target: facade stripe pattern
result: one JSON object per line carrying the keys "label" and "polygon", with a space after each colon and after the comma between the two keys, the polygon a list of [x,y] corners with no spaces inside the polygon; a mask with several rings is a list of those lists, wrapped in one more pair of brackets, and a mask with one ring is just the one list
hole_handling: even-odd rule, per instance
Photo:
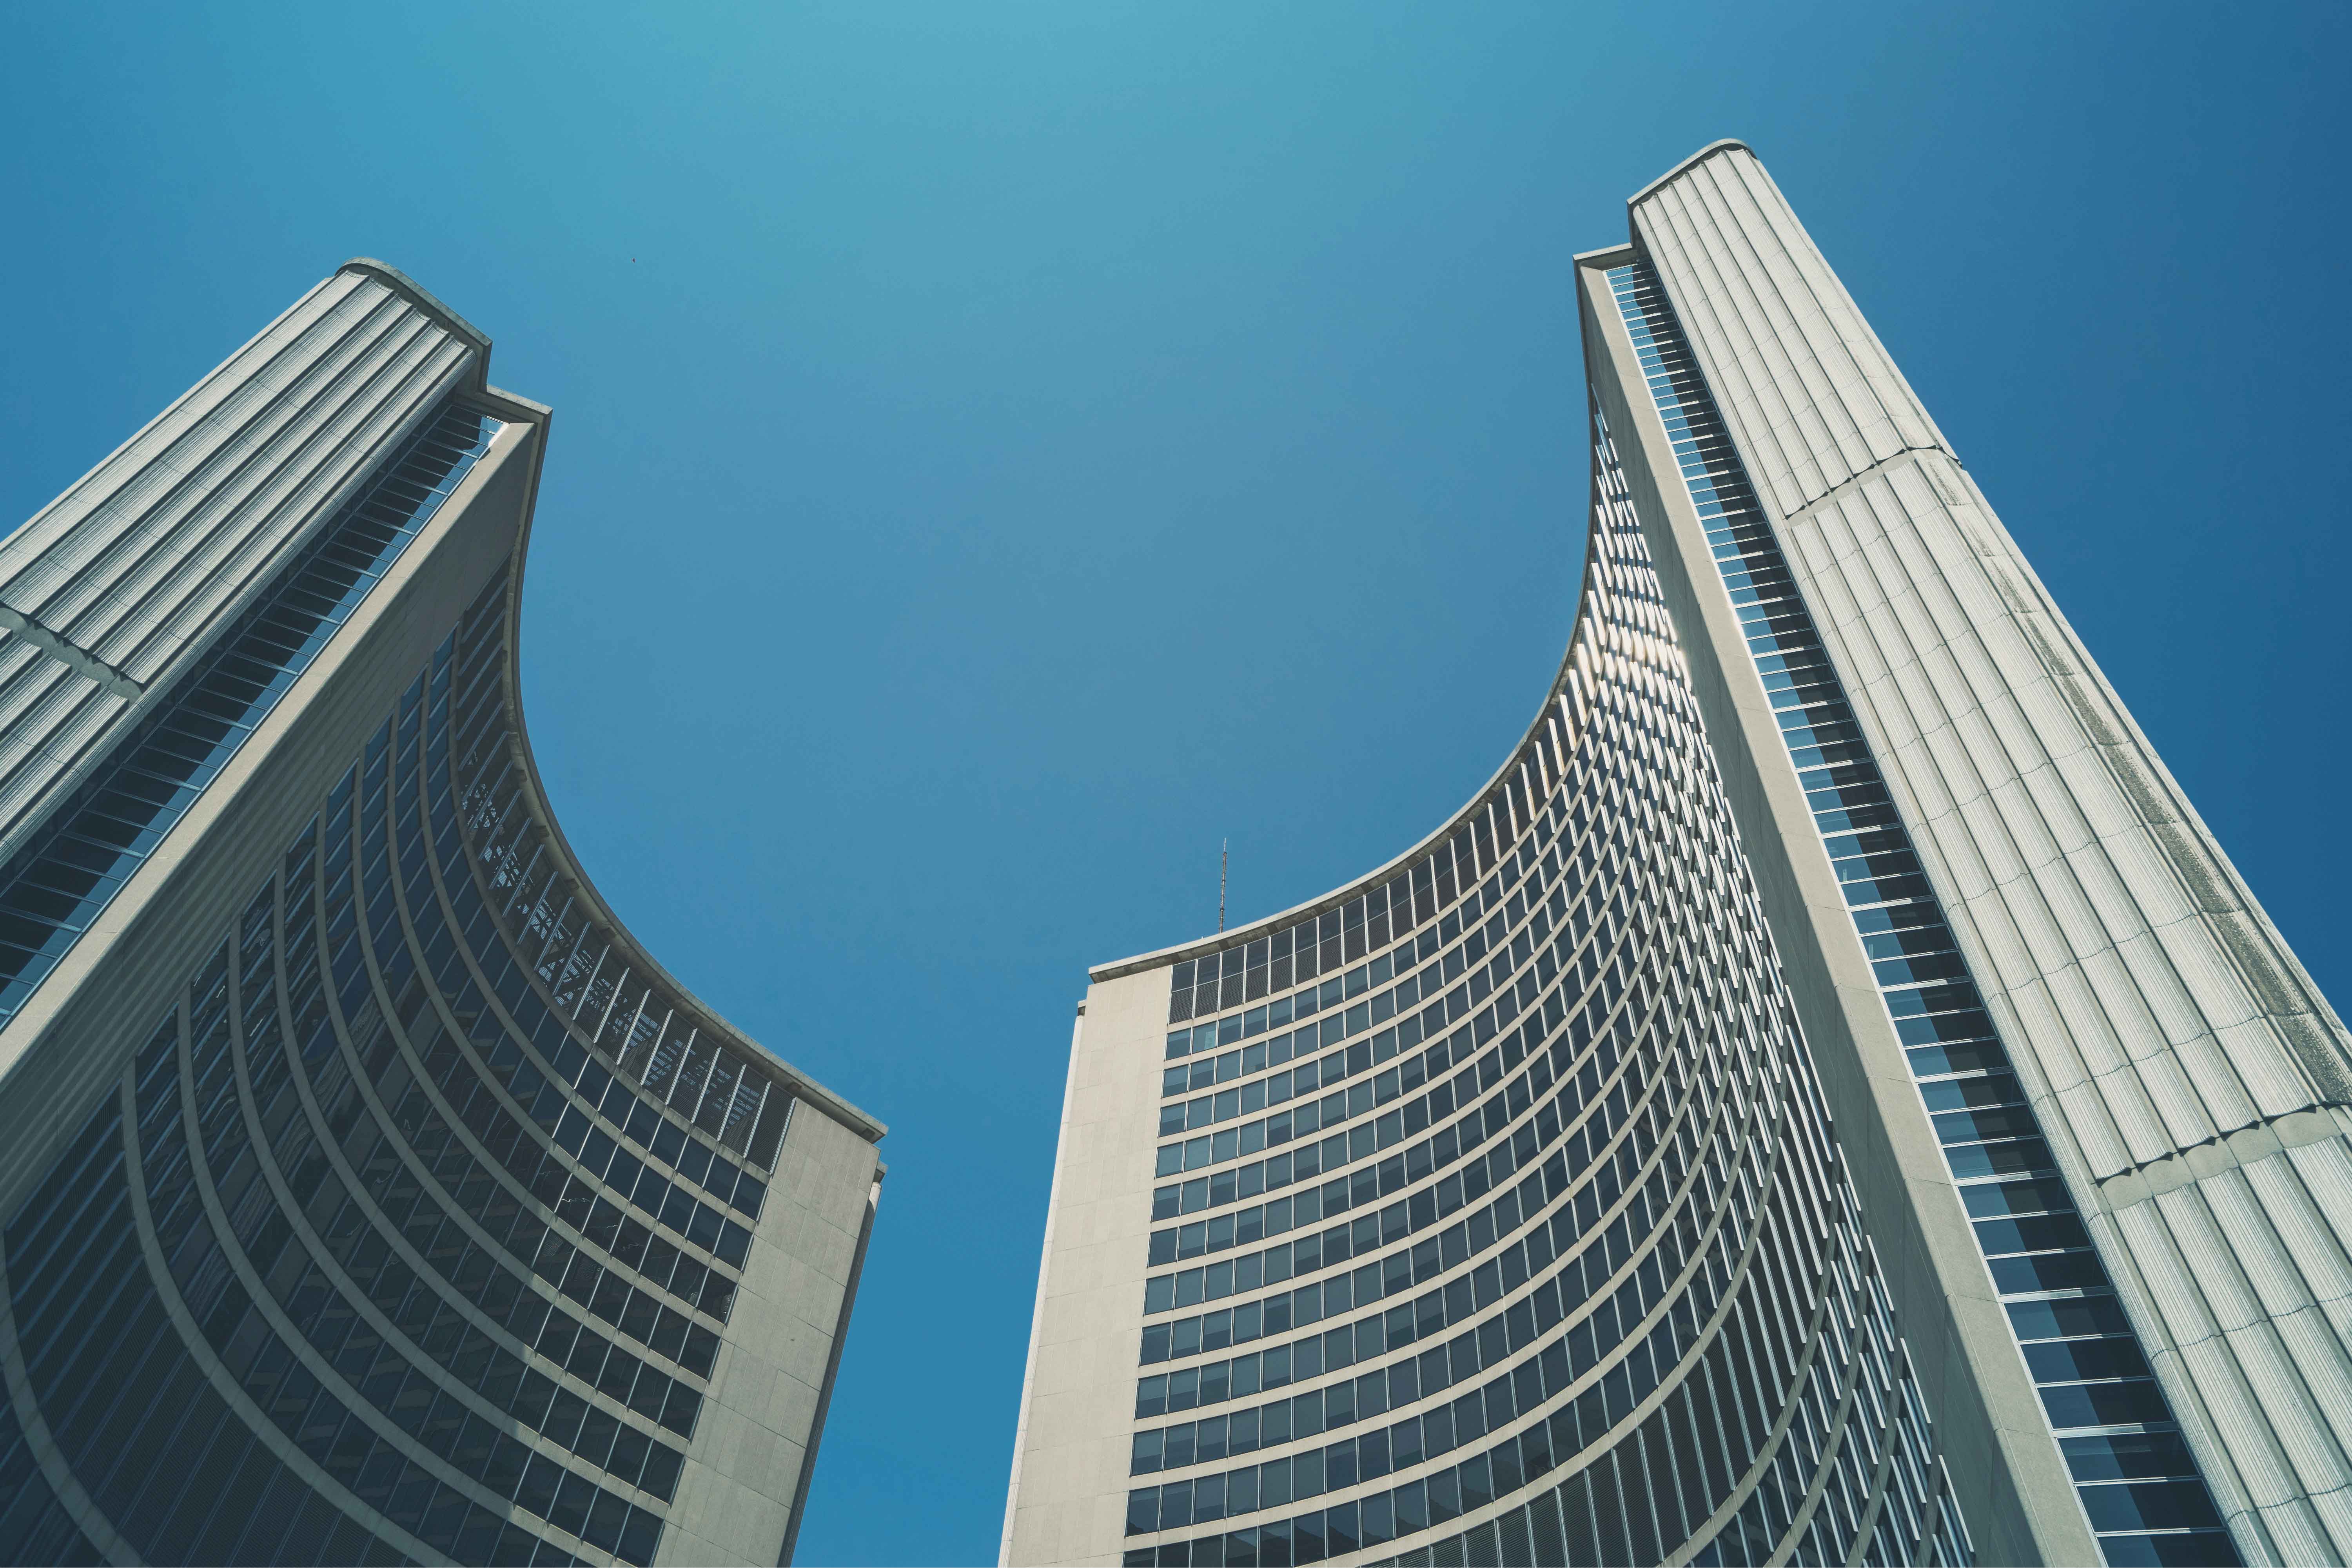
{"label": "facade stripe pattern", "polygon": [[221,632],[215,649],[183,674],[159,706],[132,727],[80,786],[46,812],[43,825],[0,870],[0,1028],[5,1026],[230,758],[473,468],[502,426],[488,416],[449,403],[280,571],[273,588]]}
{"label": "facade stripe pattern", "polygon": [[0,860],[10,858],[95,760],[120,749],[121,730],[142,722],[184,668],[281,573],[279,562],[330,528],[336,507],[461,385],[480,383],[484,344],[397,287],[384,270],[362,263],[341,268],[0,545]]}
{"label": "facade stripe pattern", "polygon": [[362,259],[325,280],[0,547],[0,1562],[584,1563],[790,1560],[879,1189],[881,1124],[767,1054],[666,974],[602,903],[551,819],[520,717],[517,646],[521,578],[551,414],[486,383],[489,340],[394,270]]}
{"label": "facade stripe pattern", "polygon": [[[1291,1563],[1355,1553],[1402,1562],[1961,1562],[1969,1552],[1785,995],[1631,503],[1603,436],[1596,452],[1594,533],[1579,634],[1534,743],[1444,851],[1376,891],[1397,943],[1344,907],[1293,930],[1290,982],[1311,930],[1318,968],[1366,958],[1358,992],[1411,970],[1377,1021],[1367,999],[1310,1034],[1330,1054],[1266,1078],[1280,1048],[1242,1045],[1225,1096],[1310,1072],[1320,1101],[1207,1139],[1206,1175],[1155,1192],[1155,1213],[1216,1207],[1287,1186],[1290,1197],[1153,1234],[1154,1258],[1213,1252],[1348,1212],[1357,1217],[1278,1247],[1149,1278],[1132,1469],[1158,1479],[1129,1494],[1129,1563]],[[1191,961],[1192,997],[1176,986],[1171,1059],[1251,1039],[1255,1011],[1197,1025],[1213,971],[1217,1009],[1280,989],[1275,936]],[[1192,1138],[1162,1145],[1161,1172],[1193,1169]],[[1291,1147],[1244,1167],[1223,1162],[1288,1143]]]}
{"label": "facade stripe pattern", "polygon": [[[1862,726],[2016,1067],[2242,1552],[2256,1562],[2338,1560],[2352,1552],[2352,1038],[2259,905],[1971,478],[1928,423],[1896,440],[1912,392],[1753,154],[1733,146],[1702,158],[1635,206],[1633,221],[1759,486]],[[1811,396],[1808,361],[1834,368],[1835,397]],[[1798,420],[1765,416],[1790,402]]]}
{"label": "facade stripe pattern", "polygon": [[[1738,141],[1714,142],[1631,199],[1628,242],[1575,258],[1593,420],[1593,526],[1570,657],[1521,748],[1445,827],[1381,871],[1252,927],[1095,967],[1076,1032],[1004,1535],[1006,1561],[1100,1562],[1123,1528],[1129,1563],[1960,1561],[1974,1540],[2003,1560],[2168,1564],[2343,1561],[2352,1524],[2352,1040],[2174,782],[1757,158]],[[1681,1464],[1685,1431],[1720,1437],[1725,1475]],[[1839,1472],[1858,1421],[1872,1464]],[[1917,1424],[1916,1440],[1885,1415],[1916,1398]],[[1134,1398],[1108,1369],[1135,1354]]]}
{"label": "facade stripe pattern", "polygon": [[[565,974],[525,901],[510,689],[512,579],[501,570],[452,631],[44,1181],[7,1218],[0,1282],[0,1352],[12,1372],[0,1456],[0,1562],[102,1561],[92,1532],[148,1562],[652,1563],[695,1434],[795,1096],[708,1036],[640,1021],[660,991],[594,967],[561,1009],[547,993]],[[499,423],[453,404],[404,446],[138,729],[80,800],[56,812],[17,870],[114,854],[72,910],[53,902],[52,961],[261,720],[488,446]],[[590,941],[576,921],[566,960]]]}
{"label": "facade stripe pattern", "polygon": [[1971,1219],[1976,1236],[2107,1563],[2227,1564],[2240,1560],[2011,1067],[1781,552],[1654,273],[1638,261],[1605,273],[1757,667],[1774,702],[1782,736],[1839,876],[1849,910]]}

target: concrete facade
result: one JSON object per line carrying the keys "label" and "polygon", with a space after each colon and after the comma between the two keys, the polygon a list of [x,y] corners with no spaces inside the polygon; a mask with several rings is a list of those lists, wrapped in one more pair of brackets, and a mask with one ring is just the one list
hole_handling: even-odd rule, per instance
{"label": "concrete facade", "polygon": [[[1577,258],[1594,430],[1594,517],[1576,632],[1547,706],[1504,768],[1430,840],[1365,878],[1252,927],[1095,968],[1075,1038],[1001,1560],[1022,1563],[1979,1561],[2002,1563],[2341,1562],[2346,1536],[2352,1041],[2174,784],[1751,152],[1730,141],[1706,148],[1629,202],[1629,244]],[[1698,1366],[1733,1316],[1706,1317],[1645,1401],[1593,1407],[1585,1319],[1533,1260],[1601,1256],[1573,1208],[1600,1153],[1545,1181],[1421,1270],[1422,1191],[1446,1215],[1464,1189],[1388,1179],[1396,1069],[1440,1029],[1575,1067],[1578,1021],[1616,973],[1642,986],[1642,944],[1675,956],[1638,1049],[1704,1113],[1742,1058],[1770,1059],[1775,1013],[1790,1024],[1788,1124],[1823,1113],[1827,1176],[1807,1186],[1801,1138],[1761,1155],[1762,1189],[1853,1207],[1856,1265],[1886,1307],[1888,1359],[1922,1416],[1927,1495],[1902,1501],[1837,1467],[1890,1441],[1856,1436],[1850,1393],[1784,1513],[1761,1474],[1799,1451],[1789,1416],[1747,1472],[1692,1485],[1686,1432],[1727,1379]],[[1339,1297],[1414,1303],[1356,1319],[1352,1364],[1275,1413],[1273,1370],[1273,1280],[1307,1281],[1307,1242],[1245,1251],[1305,1210],[1276,1193],[1273,1154],[1315,1108],[1247,1119],[1308,1092],[1275,1068],[1316,1051],[1322,1112],[1325,1218],[1400,1195],[1339,1256],[1381,1260],[1293,1291],[1283,1320]],[[1432,1399],[1427,1337],[1438,1318],[1484,1335],[1473,1361],[1519,1379],[1468,1419],[1517,1438],[1462,1462],[1459,1351]],[[1542,909],[1598,909],[1629,836],[1633,944],[1614,961],[1528,939]],[[1430,984],[1509,987],[1458,912],[1496,909],[1526,1012],[1429,1007]],[[1543,1207],[1552,1231],[1515,1274],[1506,1221]],[[1888,1515],[1943,1507],[1955,1522],[1895,1540],[1872,1533]],[[1760,926],[1762,991],[1742,989],[1742,910]],[[1790,1343],[1800,1360],[1860,1355],[1848,1339]],[[1802,1270],[1772,1278],[1784,1314],[1809,1299]],[[1484,1245],[1505,1249],[1499,1296],[1475,1280]],[[1524,1277],[1537,1332],[1502,1331]],[[1719,1429],[1736,1469],[1751,1452],[1727,1419]]]}
{"label": "concrete facade", "polygon": [[[0,1279],[0,1556],[15,1562],[789,1562],[879,1190],[881,1125],[752,1043],[667,975],[596,895],[549,812],[520,721],[516,656],[520,581],[550,411],[488,385],[488,340],[388,267],[358,261],[331,277],[0,548],[0,706],[8,769],[0,883],[16,983],[0,996],[0,1208],[9,1239]],[[230,727],[178,790],[142,795],[104,874],[57,893],[58,855],[93,856],[89,829],[189,716]],[[160,1443],[175,1463],[134,1479],[111,1458]],[[79,1343],[82,1321],[154,1324],[157,1332]]]}
{"label": "concrete facade", "polygon": [[[1604,436],[1596,439],[1593,524],[1576,635],[1543,709],[1511,760],[1437,833],[1367,879],[1253,927],[1095,969],[1077,1033],[1004,1543],[1005,1562],[1618,1561],[1756,1561],[1787,1552],[1948,1561],[1968,1554],[1960,1494],[1941,1429],[1916,1417],[1922,1386],[1843,1165],[1701,716],[1629,474]],[[1196,1180],[1209,1226],[1223,1203],[1289,1188],[1281,1221],[1234,1210],[1234,1243],[1301,1228],[1302,1205],[1360,1217],[1286,1249],[1216,1264],[1223,1241],[1183,1236]],[[1300,1109],[1221,1134],[1254,1092]],[[1212,1448],[1249,1464],[1158,1483]],[[1344,1326],[1276,1344],[1276,1310],[1286,1328],[1347,1317]],[[1316,1101],[1294,1087],[1302,1068],[1258,1078],[1265,1067],[1313,1059]],[[1196,1063],[1235,1089],[1189,1100]],[[1278,1386],[1305,1390],[1248,1409],[1244,1398]],[[1445,1078],[1446,1108],[1408,1092]],[[1306,990],[1294,987],[1307,944],[1318,952]]]}
{"label": "concrete facade", "polygon": [[1126,1435],[1133,1427],[1133,1331],[1147,1270],[1133,1217],[1149,1209],[1159,1099],[1154,1082],[1133,1063],[1156,1060],[1168,1010],[1165,975],[1125,976],[1090,988],[1074,1037],[1056,1184],[1064,1196],[1055,1206],[1050,1251],[1044,1269],[1023,1409],[1020,1490],[1026,1516],[1008,1511],[1007,1562],[1087,1562],[1121,1534],[1129,1484]]}
{"label": "concrete facade", "polygon": [[2352,1412],[2343,1307],[2352,1280],[2341,1239],[2352,1216],[2345,1115],[2352,1040],[2187,800],[1752,153],[1729,144],[1703,154],[1633,203],[1633,228],[1669,290],[1738,446],[1775,514],[1790,563],[2029,1094],[2241,1547],[2251,1561],[2335,1561],[2348,1552],[2346,1446]]}
{"label": "concrete facade", "polygon": [[1678,624],[1705,631],[1687,641],[1692,685],[1724,767],[1727,793],[1843,1146],[1929,1405],[1945,1429],[1948,1460],[1984,1562],[2093,1562],[2095,1549],[2050,1444],[2047,1427],[1969,1230],[1967,1218],[1805,803],[1805,793],[1780,742],[1778,724],[1714,570],[1704,529],[1676,475],[1657,476],[1640,454],[1673,448],[1643,386],[1632,345],[1597,274],[1633,258],[1629,247],[1579,257],[1580,300],[1594,394],[1612,428],[1636,433],[1626,465],[1637,513],[1653,523],[1659,575]]}

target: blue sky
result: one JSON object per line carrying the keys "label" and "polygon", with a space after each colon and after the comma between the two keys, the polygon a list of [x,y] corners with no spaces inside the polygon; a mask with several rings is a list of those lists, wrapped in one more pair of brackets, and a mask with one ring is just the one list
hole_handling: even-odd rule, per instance
{"label": "blue sky", "polygon": [[1521,733],[1567,640],[1584,517],[1583,399],[1568,257],[1624,237],[1624,196],[1717,136],[1755,146],[2193,800],[2325,988],[2352,997],[2344,904],[2347,536],[2344,14],[2273,6],[1528,6],[18,7],[0,57],[0,286],[8,328],[0,396],[0,522],[25,517],[346,256],[370,253],[405,269],[494,336],[493,380],[557,409],[526,594],[525,691],[539,758],[570,838],[612,902],[676,972],[766,1044],[889,1123],[889,1177],[801,1546],[803,1563],[993,1561],[1068,1040],[1087,964],[1198,936],[1214,924],[1218,841],[1231,838],[1236,918],[1286,907],[1388,858],[1461,804]]}

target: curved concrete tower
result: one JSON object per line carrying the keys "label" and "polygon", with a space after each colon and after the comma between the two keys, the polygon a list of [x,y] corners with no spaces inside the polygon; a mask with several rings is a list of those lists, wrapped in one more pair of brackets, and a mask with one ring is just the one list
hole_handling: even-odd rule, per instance
{"label": "curved concrete tower", "polygon": [[625,932],[581,872],[549,811],[522,729],[516,659],[519,588],[550,413],[487,385],[488,340],[394,270],[362,260],[327,279],[0,547],[0,1561],[18,1563],[769,1563],[788,1560],[878,1188],[880,1125],[776,1060],[688,993]]}
{"label": "curved concrete tower", "polygon": [[1398,861],[1320,899],[1246,928],[1097,968],[1077,1025],[1003,1540],[1009,1563],[2306,1563],[2347,1556],[2352,1197],[2347,1035],[2180,795],[1750,152],[1709,146],[1631,202],[1631,244],[1577,258],[1593,459],[1588,552],[1574,635],[1548,701],[1511,758],[1462,811]]}

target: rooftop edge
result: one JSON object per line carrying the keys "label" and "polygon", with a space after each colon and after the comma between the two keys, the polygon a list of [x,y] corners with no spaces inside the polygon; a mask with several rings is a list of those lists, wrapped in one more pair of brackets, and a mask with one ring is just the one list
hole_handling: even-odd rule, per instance
{"label": "rooftop edge", "polygon": [[1626,200],[1629,208],[1638,204],[1663,186],[1712,156],[1732,150],[1746,152],[1752,157],[1757,156],[1752,147],[1740,140],[1726,138],[1711,142],[1698,150],[1651,182]]}
{"label": "rooftop edge", "polygon": [[488,391],[488,365],[492,345],[491,338],[403,271],[373,256],[355,256],[346,260],[335,269],[335,275],[352,273],[374,277],[431,317],[450,332],[471,344],[477,351],[470,390],[478,393]]}

